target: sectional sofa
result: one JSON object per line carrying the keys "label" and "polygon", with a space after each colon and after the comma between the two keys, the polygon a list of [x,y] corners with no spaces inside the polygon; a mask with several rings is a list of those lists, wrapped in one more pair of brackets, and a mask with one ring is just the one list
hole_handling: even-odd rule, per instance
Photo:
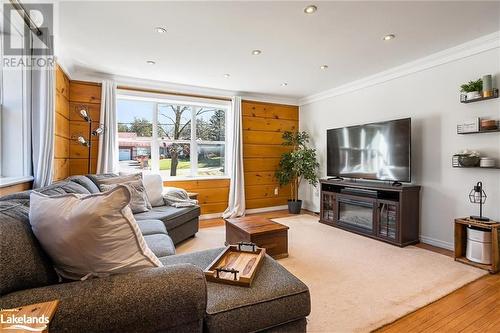
{"label": "sectional sofa", "polygon": [[[184,208],[162,207],[135,216],[148,245],[165,266],[137,272],[81,281],[61,282],[55,272],[50,260],[32,233],[29,221],[29,190],[6,196],[0,198],[0,308],[9,308],[57,299],[61,301],[55,316],[50,325],[50,332],[253,332],[257,331],[274,332],[306,332],[306,317],[310,312],[310,295],[307,286],[271,258],[267,256],[252,287],[248,288],[206,282],[203,270],[221,252],[220,248],[180,255],[176,255],[174,244],[193,236],[198,229],[199,207]],[[98,190],[90,176],[76,176],[38,190],[47,195],[56,195],[68,193],[90,194]]]}

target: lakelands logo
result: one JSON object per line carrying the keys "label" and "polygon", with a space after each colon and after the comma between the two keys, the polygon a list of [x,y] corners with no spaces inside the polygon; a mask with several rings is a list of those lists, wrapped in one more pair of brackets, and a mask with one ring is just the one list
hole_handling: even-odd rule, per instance
{"label": "lakelands logo", "polygon": [[2,64],[4,68],[17,68],[21,67],[40,68],[53,68],[54,62],[53,35],[53,4],[45,3],[30,3],[21,5],[17,3],[3,3],[3,51]]}
{"label": "lakelands logo", "polygon": [[[40,332],[46,329],[49,322],[49,317],[44,315],[40,316],[30,316],[25,314],[21,315],[16,315],[17,309],[10,310],[2,310],[3,314],[0,314],[0,323],[4,329],[13,330],[19,330],[36,332]],[[7,314],[6,312],[11,312]]]}

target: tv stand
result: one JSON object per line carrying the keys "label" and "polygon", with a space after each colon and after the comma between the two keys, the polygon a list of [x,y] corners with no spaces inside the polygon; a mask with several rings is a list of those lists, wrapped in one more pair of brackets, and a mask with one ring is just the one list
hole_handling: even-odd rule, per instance
{"label": "tv stand", "polygon": [[320,222],[332,226],[402,247],[419,242],[419,198],[420,186],[397,183],[380,183],[376,182],[336,180],[327,179],[321,181],[321,195]]}
{"label": "tv stand", "polygon": [[328,181],[333,180],[344,180],[344,178],[338,176],[334,176],[334,177],[327,178],[327,180],[330,180]]}

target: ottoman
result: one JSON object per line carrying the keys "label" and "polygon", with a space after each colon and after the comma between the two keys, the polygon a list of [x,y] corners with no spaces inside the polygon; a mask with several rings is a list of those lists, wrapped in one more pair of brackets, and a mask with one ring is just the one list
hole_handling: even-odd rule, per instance
{"label": "ottoman", "polygon": [[[207,306],[204,324],[205,332],[251,332],[258,331],[281,332],[306,332],[306,317],[310,312],[310,294],[307,286],[272,258],[266,255],[252,286],[248,288],[217,283],[207,282]],[[224,248],[209,250],[161,258],[162,263],[166,265],[190,263],[204,270]]]}

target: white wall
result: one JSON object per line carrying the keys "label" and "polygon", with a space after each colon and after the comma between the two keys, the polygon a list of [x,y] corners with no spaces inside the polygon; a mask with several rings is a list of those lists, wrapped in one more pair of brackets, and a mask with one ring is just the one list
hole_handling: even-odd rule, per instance
{"label": "white wall", "polygon": [[[491,133],[475,135],[456,135],[456,124],[475,117],[488,117],[500,119],[500,99],[468,104],[459,103],[459,85],[488,73],[496,75],[494,87],[500,87],[500,48],[497,48],[375,85],[301,106],[300,111],[300,128],[310,133],[312,137],[312,145],[317,148],[320,165],[320,177],[326,177],[326,129],[412,116],[412,172],[413,182],[422,186],[421,195],[421,236],[423,241],[439,246],[450,248],[453,246],[453,218],[477,213],[478,206],[469,203],[467,195],[476,181],[483,181],[485,190],[488,196],[485,209],[485,215],[496,220],[500,220],[500,170],[458,169],[451,167],[451,159],[453,154],[465,148],[479,151],[485,155],[495,157],[500,167],[500,133]],[[307,209],[319,211],[319,191],[303,184],[300,195]]]}

